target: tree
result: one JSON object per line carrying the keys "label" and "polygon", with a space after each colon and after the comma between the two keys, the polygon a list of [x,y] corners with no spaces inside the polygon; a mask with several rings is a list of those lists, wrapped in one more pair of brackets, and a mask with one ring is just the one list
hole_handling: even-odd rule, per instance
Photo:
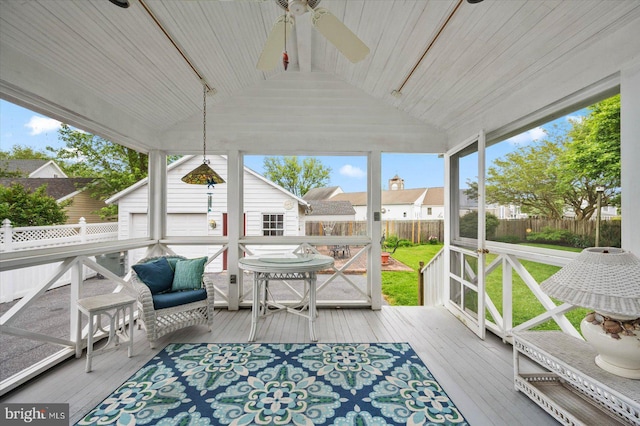
{"label": "tree", "polygon": [[[488,169],[486,185],[487,202],[492,203],[521,205],[523,212],[553,219],[563,218],[566,208],[572,209],[577,220],[589,220],[597,210],[597,186],[605,187],[602,201],[603,205],[618,205],[620,196],[620,99],[619,95],[589,106],[590,112],[585,118],[571,121],[571,128],[564,134],[547,135],[545,139],[534,144],[522,147],[500,159],[495,160],[492,166]],[[477,186],[473,183],[466,192],[468,196],[477,198]]]}
{"label": "tree", "polygon": [[[147,155],[114,143],[98,136],[72,129],[64,123],[59,130],[59,138],[66,143],[65,147],[58,149],[46,148],[55,153],[57,159],[63,160],[61,166],[69,176],[99,178],[96,183],[88,189],[91,196],[97,199],[103,200],[125,188],[146,177],[148,173],[148,159]],[[113,205],[102,209],[101,216],[105,217],[112,216],[116,213],[117,206]]]}
{"label": "tree", "polygon": [[558,157],[562,151],[562,146],[552,142],[545,140],[531,145],[523,146],[512,152],[505,155],[504,159],[496,159],[487,172],[486,191],[487,202],[505,205],[514,204],[521,206],[523,212],[533,215],[553,219],[563,218],[565,204],[564,193],[567,189],[558,164]]}
{"label": "tree", "polygon": [[[478,211],[474,210],[461,217],[459,225],[460,229],[460,237],[477,238],[478,234]],[[500,222],[498,218],[493,213],[485,213],[485,232],[487,238],[492,238],[495,236],[495,232]]]}
{"label": "tree", "polygon": [[589,219],[595,211],[597,199],[596,187],[601,186],[605,188],[602,199],[603,205],[620,205],[621,170],[620,155],[620,96],[617,95],[588,107],[590,112],[584,119],[572,121],[572,128],[567,134],[564,153],[560,160],[568,175],[575,177],[574,187],[579,189],[583,201],[581,206],[587,206],[586,211],[574,206],[577,215]]}
{"label": "tree", "polygon": [[43,185],[33,191],[29,191],[20,184],[16,183],[9,187],[0,186],[0,218],[10,220],[13,226],[19,227],[26,226],[43,226],[61,224],[65,223],[68,218],[63,208],[71,203],[69,202],[58,204],[54,198],[46,195],[46,185]]}
{"label": "tree", "polygon": [[286,156],[284,157],[265,157],[264,162],[265,176],[272,181],[298,196],[302,196],[311,189],[329,184],[331,168],[325,166],[317,159],[313,157],[305,157],[301,164],[297,156]]}

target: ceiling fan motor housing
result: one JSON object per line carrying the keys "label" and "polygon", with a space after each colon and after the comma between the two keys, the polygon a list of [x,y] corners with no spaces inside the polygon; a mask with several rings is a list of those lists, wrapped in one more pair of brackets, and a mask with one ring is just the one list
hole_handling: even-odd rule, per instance
{"label": "ceiling fan motor housing", "polygon": [[282,9],[287,10],[294,16],[299,16],[307,12],[308,10],[307,6],[313,9],[319,4],[321,0],[274,0]]}
{"label": "ceiling fan motor housing", "polygon": [[290,13],[295,16],[299,16],[303,14],[307,11],[307,1],[305,0],[289,0],[289,5],[288,5]]}

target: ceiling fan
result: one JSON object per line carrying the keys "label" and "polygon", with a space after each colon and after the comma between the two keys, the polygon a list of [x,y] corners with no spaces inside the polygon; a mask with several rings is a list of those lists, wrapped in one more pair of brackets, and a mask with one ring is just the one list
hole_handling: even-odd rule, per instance
{"label": "ceiling fan", "polygon": [[[258,69],[265,71],[275,68],[283,52],[283,46],[286,46],[286,35],[290,34],[294,24],[294,17],[303,15],[308,12],[312,12],[312,25],[347,58],[354,64],[366,58],[370,51],[368,47],[348,28],[331,13],[326,9],[317,7],[321,0],[274,0],[277,4],[287,12],[277,19],[266,41],[257,64]],[[285,53],[285,60],[288,60]]]}

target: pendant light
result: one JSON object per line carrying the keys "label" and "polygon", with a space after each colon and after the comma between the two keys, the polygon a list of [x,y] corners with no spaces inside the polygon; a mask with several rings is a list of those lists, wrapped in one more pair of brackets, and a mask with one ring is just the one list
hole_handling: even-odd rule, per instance
{"label": "pendant light", "polygon": [[225,183],[224,179],[219,175],[209,166],[210,162],[206,157],[206,106],[207,88],[206,84],[203,84],[203,164],[199,166],[180,179],[184,182],[188,184],[205,185],[209,188],[213,188],[215,184]]}

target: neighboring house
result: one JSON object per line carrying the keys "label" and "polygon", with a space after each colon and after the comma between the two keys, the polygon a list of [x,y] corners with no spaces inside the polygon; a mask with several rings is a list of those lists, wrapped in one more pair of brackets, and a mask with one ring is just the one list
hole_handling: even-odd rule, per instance
{"label": "neighboring house", "polygon": [[[181,178],[202,163],[202,156],[184,156],[167,167],[167,236],[225,236],[227,227],[227,184],[216,184],[214,188],[209,188],[205,185],[193,185],[182,182]],[[244,171],[244,211],[246,236],[291,236],[304,235],[304,214],[308,207],[307,202],[245,166]],[[145,178],[111,197],[105,202],[118,204],[119,239],[139,238],[147,236],[148,191],[148,179]],[[174,248],[178,254],[190,257],[213,255],[221,248],[217,246],[182,246]],[[227,160],[225,156],[217,155],[207,155],[211,167],[227,182]],[[216,259],[208,270],[217,270],[226,269],[226,255]],[[129,262],[137,262],[144,253],[138,250],[130,254]],[[252,246],[252,250],[264,250],[266,249]]]}
{"label": "neighboring house", "polygon": [[444,220],[445,213],[444,212],[444,187],[432,187],[428,188],[423,200],[421,208],[421,218],[425,220]]}
{"label": "neighboring house", "polygon": [[343,201],[329,200],[333,196],[344,193],[342,189],[338,186],[328,187],[314,188],[308,191],[302,198],[309,203],[309,208],[306,217],[306,221],[319,223],[322,228],[325,235],[331,235],[336,222],[353,222],[356,216],[356,212],[350,201]]}
{"label": "neighboring house", "polygon": [[313,188],[308,191],[302,198],[306,201],[310,202],[311,201],[328,200],[335,195],[340,194],[344,192],[339,186],[334,186],[332,187],[327,187]]}
{"label": "neighboring house", "polygon": [[96,180],[92,178],[69,178],[53,160],[0,160],[0,170],[6,173],[20,175],[20,177],[10,177],[0,178],[0,185],[7,187],[17,183],[32,191],[43,185],[47,185],[46,193],[60,203],[71,199],[71,204],[64,208],[67,218],[66,224],[77,224],[83,216],[87,223],[93,223],[104,222],[96,212],[107,205],[103,202],[90,197],[87,188]]}
{"label": "neighboring house", "polygon": [[[414,220],[423,219],[421,210],[423,202],[427,192],[427,188],[408,189],[404,189],[404,181],[400,177],[396,175],[389,182],[389,190],[382,190],[381,211],[383,220]],[[331,201],[347,201],[351,203],[356,212],[355,220],[360,221],[366,220],[367,216],[367,192],[354,192],[352,193],[338,193],[330,198]]]}
{"label": "neighboring house", "polygon": [[332,235],[336,222],[352,222],[356,220],[356,211],[349,201],[317,200],[315,201],[309,201],[309,212],[306,216],[306,222],[318,222],[322,228],[325,235]]}
{"label": "neighboring house", "polygon": [[66,178],[68,177],[53,160],[31,159],[22,160],[16,159],[9,160],[3,158],[0,162],[0,172],[15,174],[14,177],[31,178]]}

